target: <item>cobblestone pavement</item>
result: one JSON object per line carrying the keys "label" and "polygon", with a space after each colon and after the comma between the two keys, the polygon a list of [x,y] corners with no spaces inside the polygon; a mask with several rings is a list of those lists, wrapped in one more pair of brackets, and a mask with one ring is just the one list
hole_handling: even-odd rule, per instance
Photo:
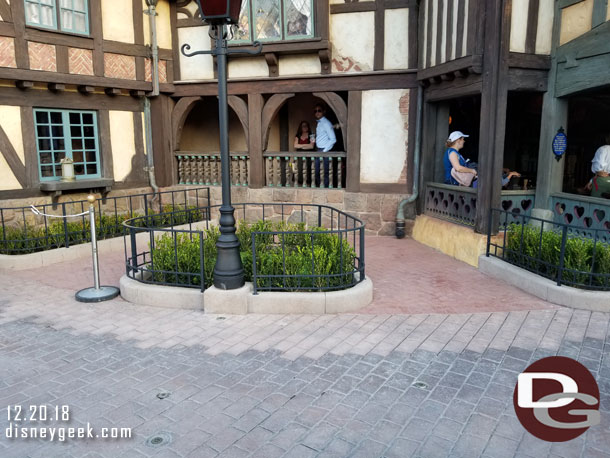
{"label": "cobblestone pavement", "polygon": [[[610,314],[557,309],[484,313],[392,315],[387,314],[313,315],[290,316],[274,315],[221,316],[197,312],[133,306],[119,299],[89,306],[73,301],[73,291],[11,274],[0,274],[0,457],[246,457],[446,457],[610,457]],[[585,435],[566,443],[552,444],[534,438],[519,425],[511,403],[516,376],[533,360],[556,354],[577,358],[593,372],[601,389],[602,424],[589,429]],[[56,421],[46,426],[80,426],[90,423],[96,433],[105,427],[132,427],[131,439],[69,439],[62,443],[39,439],[4,439],[8,424],[6,405],[24,405],[70,405],[70,420],[65,423]]]}

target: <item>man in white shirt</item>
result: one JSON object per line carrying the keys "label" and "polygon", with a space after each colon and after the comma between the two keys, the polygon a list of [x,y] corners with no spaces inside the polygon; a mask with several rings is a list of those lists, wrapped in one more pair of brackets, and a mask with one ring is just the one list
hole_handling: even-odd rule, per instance
{"label": "man in white shirt", "polygon": [[[321,104],[316,104],[314,110],[314,115],[317,121],[316,134],[316,142],[317,152],[330,152],[336,142],[336,138],[332,124],[325,116],[326,109]],[[327,157],[323,158],[324,170],[324,187],[329,187],[329,169],[330,159]],[[319,186],[320,182],[320,158],[315,158],[315,178],[316,186]]]}

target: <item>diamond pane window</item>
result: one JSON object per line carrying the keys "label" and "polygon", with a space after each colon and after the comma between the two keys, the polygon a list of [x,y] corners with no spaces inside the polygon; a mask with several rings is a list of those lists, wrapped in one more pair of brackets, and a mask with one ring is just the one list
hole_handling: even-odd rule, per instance
{"label": "diamond pane window", "polygon": [[310,38],[314,37],[313,0],[244,0],[241,11],[238,26],[235,30],[232,42],[237,43],[258,41],[277,41]]}
{"label": "diamond pane window", "polygon": [[101,176],[96,117],[94,112],[63,110],[34,109],[35,126],[41,181],[49,181],[61,179],[61,166],[60,161],[67,156],[74,161],[76,179],[97,178]]}
{"label": "diamond pane window", "polygon": [[27,25],[40,27],[74,33],[89,35],[88,6],[88,0],[24,0],[24,6]]}

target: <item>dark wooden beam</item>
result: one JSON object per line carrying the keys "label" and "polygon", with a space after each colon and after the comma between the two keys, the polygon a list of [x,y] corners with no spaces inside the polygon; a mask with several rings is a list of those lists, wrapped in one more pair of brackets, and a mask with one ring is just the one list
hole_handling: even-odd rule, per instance
{"label": "dark wooden beam", "polygon": [[56,52],[56,56],[57,72],[60,73],[69,73],[69,64],[68,47],[61,45],[55,45]]}
{"label": "dark wooden beam", "polygon": [[173,68],[172,81],[181,81],[180,68],[180,59],[179,42],[177,24],[177,8],[175,2],[169,2],[170,10],[170,25],[172,40],[172,55],[174,64]]}
{"label": "dark wooden beam", "polygon": [[529,54],[534,54],[536,48],[537,28],[538,22],[539,4],[539,0],[529,0],[529,4],[527,20],[526,38],[525,45],[525,52]]}
{"label": "dark wooden beam", "polygon": [[0,0],[0,17],[1,15],[3,21],[6,22],[12,22],[12,19],[11,8],[7,0]]}
{"label": "dark wooden beam", "polygon": [[10,22],[0,22],[0,36],[9,37],[16,37],[14,24]]}
{"label": "dark wooden beam", "polygon": [[0,127],[0,153],[4,158],[16,179],[23,188],[27,187],[26,168],[17,154],[10,140],[1,126]]}
{"label": "dark wooden beam", "polygon": [[362,91],[350,91],[348,94],[347,137],[347,142],[346,149],[347,153],[346,164],[346,187],[349,192],[360,192],[360,161],[361,139],[362,98]]}
{"label": "dark wooden beam", "polygon": [[64,84],[98,86],[106,87],[111,86],[126,89],[139,89],[151,91],[152,87],[152,83],[148,82],[123,79],[98,77],[85,75],[67,74],[52,72],[28,70],[1,67],[0,70],[0,79],[9,80],[20,80],[47,83],[51,82]]}
{"label": "dark wooden beam", "polygon": [[431,67],[432,46],[433,26],[434,21],[433,12],[433,1],[429,1],[427,4],[428,6],[426,30],[426,34],[427,36],[426,40],[425,57],[425,61],[423,67],[424,69]]}
{"label": "dark wooden beam", "polygon": [[90,94],[94,92],[95,88],[92,86],[85,85],[81,85],[77,87],[77,89],[78,91],[83,94]]}
{"label": "dark wooden beam", "polygon": [[445,53],[446,55],[446,61],[450,61],[452,58],[452,54],[453,48],[455,44],[453,40],[453,14],[456,14],[453,7],[455,2],[452,0],[447,1],[447,20],[446,43]]}
{"label": "dark wooden beam", "polygon": [[504,146],[506,122],[506,111],[508,92],[508,65],[510,24],[512,0],[485,0],[483,4],[486,19],[485,28],[485,58],[483,64],[483,75],[481,99],[481,110],[479,136],[479,175],[477,193],[477,205],[475,217],[475,231],[485,234],[489,229],[493,233],[497,232],[497,221],[493,221],[489,227],[489,217],[491,208],[499,208],[501,200],[501,178],[503,163]]}
{"label": "dark wooden beam", "polygon": [[275,77],[279,76],[278,65],[278,59],[276,54],[274,53],[265,53],[264,55],[268,68],[269,77]]}
{"label": "dark wooden beam", "polygon": [[[6,87],[0,88],[0,98],[2,101],[2,105],[23,107],[31,111],[33,107],[57,108],[58,106],[64,109],[90,110],[109,109],[125,111],[142,111],[141,103],[138,99],[130,97],[119,97],[111,98],[104,94],[91,94],[83,95],[82,93],[69,91],[61,91],[62,84],[50,83],[50,90],[39,90],[36,88],[26,91],[15,88]],[[58,91],[52,92],[53,87],[57,87]]]}
{"label": "dark wooden beam", "polygon": [[606,22],[607,15],[608,9],[608,0],[594,0],[594,4],[592,18],[592,29]]}
{"label": "dark wooden beam", "polygon": [[440,101],[455,98],[481,94],[482,82],[482,76],[477,74],[469,74],[468,76],[461,78],[457,78],[452,81],[448,81],[436,86],[432,85],[427,88],[425,94],[425,98],[427,102]]}
{"label": "dark wooden beam", "polygon": [[91,35],[93,39],[93,69],[94,75],[100,77],[104,76],[104,62],[103,39],[102,10],[101,5],[101,0],[90,0],[90,13]]}
{"label": "dark wooden beam", "polygon": [[[244,94],[259,93],[263,94],[276,93],[309,92],[319,91],[322,86],[325,91],[339,91],[385,89],[405,89],[417,86],[416,71],[398,71],[396,72],[385,72],[378,74],[361,75],[356,73],[346,74],[319,75],[303,77],[264,79],[254,79],[228,82],[228,94]],[[174,97],[217,95],[217,82],[175,85]]]}
{"label": "dark wooden beam", "polygon": [[264,104],[264,100],[262,94],[248,94],[248,146],[250,162],[250,168],[249,187],[257,189],[264,187],[265,183],[265,174],[262,143],[262,113]]}
{"label": "dark wooden beam", "polygon": [[74,47],[77,48],[90,49],[94,49],[94,38],[65,33],[61,33],[32,28],[26,28],[23,37],[26,41],[33,41],[48,44]]}
{"label": "dark wooden beam", "polygon": [[49,83],[48,85],[48,89],[53,92],[61,92],[65,91],[65,87],[67,87],[63,84],[57,83]]}
{"label": "dark wooden beam", "polygon": [[544,70],[513,68],[509,68],[508,75],[508,91],[523,91],[544,92],[547,90],[548,78],[548,71]]}
{"label": "dark wooden beam", "polygon": [[373,70],[383,70],[384,66],[385,40],[385,9],[384,0],[377,0],[376,3],[377,7],[374,14],[374,57]]}
{"label": "dark wooden beam", "polygon": [[20,89],[23,90],[32,88],[34,85],[35,84],[31,81],[18,80],[16,81],[15,82],[15,86]]}
{"label": "dark wooden beam", "polygon": [[107,178],[114,179],[113,168],[113,153],[111,139],[111,132],[110,125],[109,112],[106,108],[105,110],[98,110],[99,133],[100,151],[101,171],[103,178]]}
{"label": "dark wooden beam", "polygon": [[122,92],[120,88],[109,87],[104,89],[105,93],[110,96],[114,96],[121,95]]}
{"label": "dark wooden beam", "polygon": [[[34,127],[34,123],[33,110],[31,106],[20,106],[21,116],[21,129],[23,141],[27,187],[32,188],[37,187],[39,183],[39,161],[37,149],[36,138]],[[16,91],[15,89],[10,92]]]}
{"label": "dark wooden beam", "polygon": [[456,13],[458,16],[456,27],[456,58],[460,58],[464,55],[463,50],[463,46],[464,40],[468,40],[468,30],[466,29],[465,18],[465,0],[458,0]]}
{"label": "dark wooden beam", "polygon": [[330,13],[333,14],[351,13],[358,12],[364,12],[375,11],[377,8],[377,3],[374,1],[365,1],[361,2],[355,2],[340,4],[334,4],[330,5]]}
{"label": "dark wooden beam", "polygon": [[409,8],[409,28],[408,41],[409,53],[408,66],[410,69],[414,69],[418,68],[418,58],[420,53],[424,43],[418,43],[419,7],[417,3]]}
{"label": "dark wooden beam", "polygon": [[[23,37],[25,34],[25,20],[24,1],[12,1],[10,5],[11,11],[11,15],[13,19],[15,36],[18,37]],[[16,65],[20,69],[29,69],[29,61],[27,40],[21,39],[15,39],[14,41]]]}
{"label": "dark wooden beam", "polygon": [[465,69],[474,73],[480,73],[482,64],[482,56],[478,55],[474,55],[472,56],[468,56],[453,60],[430,68],[419,70],[417,73],[417,79],[420,80],[428,79],[441,76],[441,75],[453,73],[459,70]]}
{"label": "dark wooden beam", "polygon": [[510,52],[509,55],[509,67],[514,67],[528,69],[535,69],[546,70],[550,69],[551,64],[551,60],[550,56],[542,55],[530,54],[514,53]]}

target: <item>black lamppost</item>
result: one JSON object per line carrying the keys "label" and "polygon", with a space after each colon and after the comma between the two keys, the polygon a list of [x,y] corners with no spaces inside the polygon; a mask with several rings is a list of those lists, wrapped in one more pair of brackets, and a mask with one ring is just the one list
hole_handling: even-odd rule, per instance
{"label": "black lamppost", "polygon": [[262,46],[259,42],[254,44],[258,49],[251,51],[229,50],[227,44],[228,36],[227,25],[238,23],[242,0],[196,0],[201,14],[201,18],[205,23],[210,25],[210,36],[214,39],[215,45],[213,50],[186,52],[191,49],[189,44],[184,44],[181,48],[181,53],[187,57],[203,54],[209,54],[217,56],[218,80],[219,118],[220,152],[221,156],[221,172],[222,204],[220,208],[220,236],[217,243],[217,259],[214,271],[214,286],[220,289],[230,290],[239,288],[244,285],[244,273],[239,250],[240,245],[235,233],[235,226],[234,209],[231,204],[230,159],[229,154],[227,87],[227,55],[236,53],[259,54]]}

